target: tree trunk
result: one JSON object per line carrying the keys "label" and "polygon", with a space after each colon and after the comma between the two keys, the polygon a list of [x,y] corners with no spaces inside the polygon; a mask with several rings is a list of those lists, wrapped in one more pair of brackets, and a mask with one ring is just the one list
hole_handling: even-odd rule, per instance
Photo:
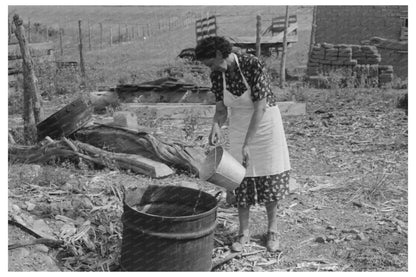
{"label": "tree trunk", "polygon": [[26,142],[32,142],[36,141],[36,124],[43,120],[44,114],[42,106],[40,94],[37,86],[38,81],[35,74],[33,61],[31,57],[29,49],[26,43],[23,26],[23,22],[16,13],[13,18],[14,23],[16,27],[15,33],[18,40],[23,61],[23,74],[24,78],[23,82],[24,90],[24,109],[23,113],[24,127],[24,134]]}

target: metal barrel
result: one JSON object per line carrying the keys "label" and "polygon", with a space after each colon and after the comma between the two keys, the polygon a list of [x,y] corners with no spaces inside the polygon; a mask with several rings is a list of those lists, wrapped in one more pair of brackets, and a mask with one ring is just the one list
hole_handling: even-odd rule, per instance
{"label": "metal barrel", "polygon": [[[138,202],[133,195],[124,199],[124,211],[122,216],[123,230],[123,235],[121,253],[121,267],[123,271],[207,271],[211,270],[214,231],[216,224],[217,200],[214,196],[204,192],[184,187],[170,186],[150,186]],[[140,210],[136,205],[149,208]]]}

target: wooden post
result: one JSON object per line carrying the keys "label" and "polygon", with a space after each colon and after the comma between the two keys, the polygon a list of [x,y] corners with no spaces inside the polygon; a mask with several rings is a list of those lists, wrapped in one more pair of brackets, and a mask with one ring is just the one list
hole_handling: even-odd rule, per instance
{"label": "wooden post", "polygon": [[145,31],[145,27],[143,26],[142,25],[142,30],[143,38],[146,37]]}
{"label": "wooden post", "polygon": [[113,41],[112,34],[112,27],[110,27],[110,48],[112,45],[112,39]]}
{"label": "wooden post", "polygon": [[31,43],[31,26],[30,17],[28,20],[28,43]]}
{"label": "wooden post", "polygon": [[134,26],[131,26],[131,40],[134,40],[135,35],[134,34]]}
{"label": "wooden post", "polygon": [[15,33],[18,40],[23,61],[22,65],[23,67],[23,89],[24,109],[23,113],[24,127],[24,137],[27,142],[36,142],[37,134],[36,124],[42,121],[44,116],[41,98],[38,88],[38,81],[35,74],[34,65],[26,42],[23,25],[23,22],[16,13],[13,18],[14,23],[16,27]]}
{"label": "wooden post", "polygon": [[136,28],[137,26],[137,31],[136,29],[137,33],[136,39],[138,40],[140,36],[139,33],[139,24],[137,24]]}
{"label": "wooden post", "polygon": [[261,53],[261,16],[259,15],[257,15],[256,33],[256,56],[259,57],[260,57]]}
{"label": "wooden post", "polygon": [[147,37],[150,37],[150,26],[151,25],[147,24]]}
{"label": "wooden post", "polygon": [[59,28],[59,33],[60,49],[60,54],[62,58],[63,55],[63,40],[62,35],[63,31],[62,28]]}
{"label": "wooden post", "polygon": [[45,27],[45,40],[47,43],[48,39],[48,27]]}
{"label": "wooden post", "polygon": [[88,35],[89,47],[89,51],[93,50],[92,49],[91,42],[91,29],[90,22],[88,19]]}
{"label": "wooden post", "polygon": [[119,24],[118,33],[118,40],[120,44],[122,40],[121,35],[121,24]]}
{"label": "wooden post", "polygon": [[125,31],[126,37],[126,41],[129,41],[128,29],[128,25],[126,23],[125,25]]}
{"label": "wooden post", "polygon": [[316,18],[317,6],[314,6],[313,9],[313,16],[312,20],[311,33],[309,49],[308,58],[308,64],[309,66],[309,62],[311,55],[313,47],[315,44],[316,25]]}
{"label": "wooden post", "polygon": [[8,23],[8,43],[12,42],[11,41],[12,31],[12,25],[10,21]]}
{"label": "wooden post", "polygon": [[285,81],[286,74],[285,67],[286,60],[287,44],[287,32],[289,13],[289,6],[286,6],[285,25],[284,30],[283,43],[283,47],[281,60],[280,77],[280,87],[283,88]]}
{"label": "wooden post", "polygon": [[102,23],[99,23],[100,29],[100,49],[104,48],[103,47],[103,30]]}
{"label": "wooden post", "polygon": [[78,21],[79,29],[79,44],[80,62],[80,67],[82,80],[82,84],[85,85],[85,77],[86,77],[84,61],[83,54],[82,34],[81,21],[81,20]]}

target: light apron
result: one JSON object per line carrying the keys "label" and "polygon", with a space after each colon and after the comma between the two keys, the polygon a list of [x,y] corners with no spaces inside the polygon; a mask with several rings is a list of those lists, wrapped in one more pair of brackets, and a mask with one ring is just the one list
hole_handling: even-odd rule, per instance
{"label": "light apron", "polygon": [[[265,176],[279,174],[290,169],[289,155],[279,107],[275,106],[271,107],[267,106],[267,108],[260,123],[257,131],[253,139],[248,145],[249,158],[248,165],[245,177],[250,177]],[[242,163],[242,148],[254,110],[254,105],[251,96],[251,89],[242,73],[236,56],[233,54],[238,68],[247,89],[241,96],[235,96],[226,89],[225,73],[223,73],[223,100],[225,105],[230,108],[229,138],[230,144],[229,152],[236,160]]]}

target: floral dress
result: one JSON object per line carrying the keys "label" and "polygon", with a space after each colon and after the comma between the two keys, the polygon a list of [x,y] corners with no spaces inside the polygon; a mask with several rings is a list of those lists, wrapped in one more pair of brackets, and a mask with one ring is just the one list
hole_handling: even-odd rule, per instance
{"label": "floral dress", "polygon": [[[269,108],[277,105],[277,96],[272,92],[270,84],[270,78],[263,64],[255,56],[248,54],[236,54],[240,68],[234,67],[234,71],[232,75],[228,71],[225,73],[226,83],[226,89],[234,95],[241,96],[247,89],[245,84],[239,71],[240,69],[251,89],[251,100],[255,102],[266,98],[266,103]],[[237,204],[235,205],[245,207],[257,204],[261,204],[279,200],[285,197],[289,192],[289,170],[281,173],[267,176],[245,177],[240,185],[235,191]],[[216,101],[223,101],[223,76],[221,72],[215,71],[211,73],[212,91],[215,95]]]}

